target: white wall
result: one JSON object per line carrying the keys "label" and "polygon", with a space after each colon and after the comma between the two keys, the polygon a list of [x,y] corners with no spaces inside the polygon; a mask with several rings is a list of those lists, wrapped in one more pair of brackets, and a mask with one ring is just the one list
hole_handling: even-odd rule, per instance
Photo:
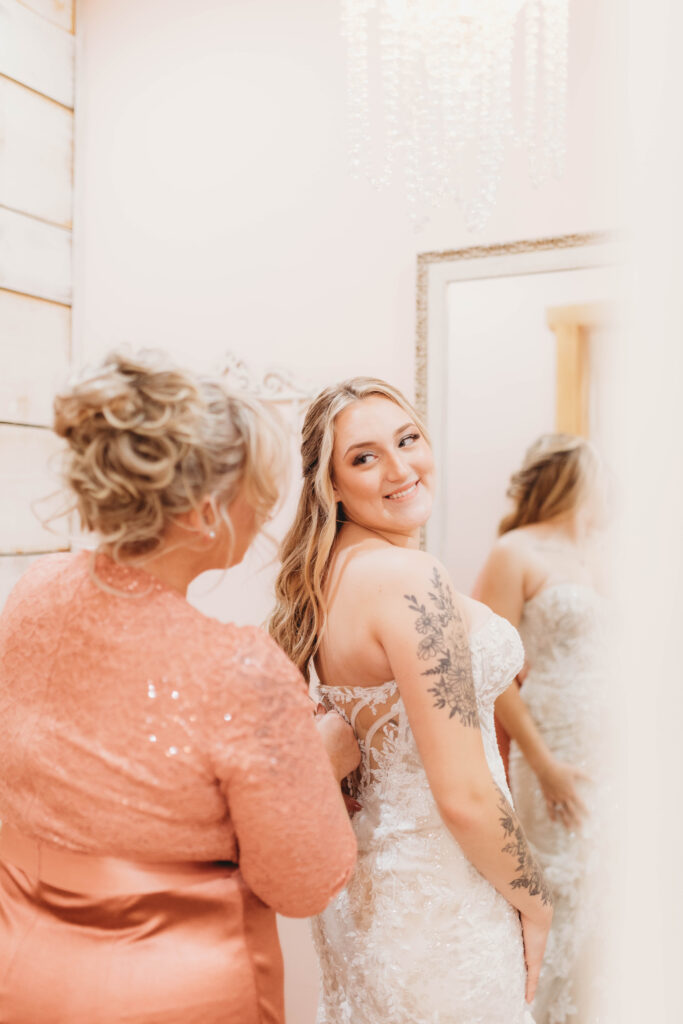
{"label": "white wall", "polygon": [[[614,224],[614,195],[610,188],[598,75],[611,45],[605,0],[574,0],[571,63],[572,106],[567,177],[537,192],[528,183],[523,160],[513,160],[492,221],[477,238],[465,233],[457,209],[440,209],[419,233],[411,227],[399,192],[378,193],[348,176],[345,143],[345,67],[336,0],[98,0],[81,0],[78,8],[77,183],[74,332],[77,353],[90,360],[121,341],[165,347],[186,361],[201,365],[215,362],[228,347],[257,367],[282,362],[314,386],[354,373],[380,374],[412,392],[416,253],[424,250],[600,229]],[[288,1014],[292,1024],[312,1024],[316,994],[315,966],[304,923],[285,924]],[[244,575],[227,579],[199,603],[223,617],[260,619],[268,602],[269,574],[264,574],[243,594]]]}
{"label": "white wall", "polygon": [[80,283],[77,334],[82,352],[91,355],[120,340],[159,345],[202,361],[231,348],[254,363],[281,360],[321,381],[343,374],[390,370],[403,386],[411,386],[413,236],[391,196],[380,197],[348,179],[344,137],[344,56],[336,2],[253,0],[225,2],[170,0],[87,0],[79,10],[82,58],[79,70]]}
{"label": "white wall", "polygon": [[614,368],[620,401],[621,462],[620,475],[625,497],[617,564],[622,621],[613,705],[618,728],[618,799],[614,801],[613,834],[617,883],[614,887],[615,946],[613,1015],[615,1020],[674,1022],[679,1015],[680,997],[683,820],[680,813],[682,691],[681,680],[681,622],[683,618],[683,462],[681,305],[683,210],[681,195],[683,148],[679,124],[683,77],[680,42],[683,32],[683,7],[679,4],[649,6],[633,0],[625,5],[629,42],[628,78],[625,89],[629,115],[625,161],[631,247],[625,320],[628,327],[620,357]]}
{"label": "white wall", "polygon": [[614,0],[573,0],[567,172],[538,190],[529,185],[524,157],[513,150],[493,218],[476,238],[465,231],[457,208],[445,206],[418,232],[409,224],[399,188],[381,193],[349,177],[345,145],[345,69],[337,0],[196,0],[190,7],[182,0],[82,0],[78,12],[81,61],[78,68],[79,181],[76,341],[88,357],[123,339],[211,357],[229,347],[255,361],[284,361],[320,381],[340,373],[383,372],[410,388],[414,315],[414,254],[418,251],[611,227],[617,219],[609,124],[599,82],[615,34],[604,14]]}

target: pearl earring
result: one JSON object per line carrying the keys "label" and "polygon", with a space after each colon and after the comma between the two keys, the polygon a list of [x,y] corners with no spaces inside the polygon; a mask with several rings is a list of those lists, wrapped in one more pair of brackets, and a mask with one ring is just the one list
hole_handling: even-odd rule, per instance
{"label": "pearl earring", "polygon": [[216,536],[216,532],[214,530],[210,530],[209,533],[209,537],[211,540],[215,540]]}

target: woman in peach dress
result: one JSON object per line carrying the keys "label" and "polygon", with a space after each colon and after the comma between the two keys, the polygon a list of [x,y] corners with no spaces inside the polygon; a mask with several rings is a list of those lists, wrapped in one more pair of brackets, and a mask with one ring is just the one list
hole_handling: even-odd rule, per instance
{"label": "woman in peach dress", "polygon": [[238,563],[275,503],[283,456],[277,427],[257,404],[147,354],[136,357],[113,356],[56,399],[55,429],[69,444],[67,475],[83,525],[100,536],[98,553],[59,554],[39,559],[14,589],[0,618],[0,1019],[5,1024],[283,1024],[283,974],[274,913],[303,917],[320,912],[347,881],[355,861],[355,842],[338,783],[359,760],[350,729],[335,715],[315,721],[302,677],[271,639],[258,628],[222,624],[199,613],[186,600],[187,585],[199,572]]}

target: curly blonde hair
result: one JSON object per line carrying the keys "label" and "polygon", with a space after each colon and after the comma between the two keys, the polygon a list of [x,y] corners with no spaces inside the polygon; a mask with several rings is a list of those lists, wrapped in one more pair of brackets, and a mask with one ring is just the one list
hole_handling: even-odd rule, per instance
{"label": "curly blonde hair", "polygon": [[319,646],[324,628],[326,613],[323,591],[330,564],[335,539],[344,519],[343,507],[334,498],[331,461],[333,452],[335,420],[343,409],[356,402],[372,396],[383,396],[403,408],[428,441],[427,431],[413,406],[398,389],[380,379],[365,377],[355,377],[329,387],[319,394],[308,409],[303,425],[301,449],[303,484],[295,519],[281,546],[281,568],[276,581],[276,606],[269,623],[270,633],[308,681],[310,663]]}
{"label": "curly blonde hair", "polygon": [[279,498],[286,462],[286,445],[282,428],[265,406],[245,394],[229,391],[222,380],[199,377],[174,365],[163,352],[145,349],[136,353],[112,352],[98,367],[85,369],[54,401],[54,431],[69,443],[63,472],[83,528],[96,533],[116,561],[151,555],[162,543],[167,527],[210,495],[216,511],[231,529],[228,507],[239,492],[254,510],[260,524],[267,518]]}
{"label": "curly blonde hair", "polygon": [[527,450],[521,468],[511,476],[507,494],[513,503],[513,510],[501,520],[498,530],[499,536],[521,526],[545,521],[558,515],[572,511],[582,501],[595,477],[598,466],[598,455],[591,443],[583,438],[568,434],[556,433],[543,435]]}

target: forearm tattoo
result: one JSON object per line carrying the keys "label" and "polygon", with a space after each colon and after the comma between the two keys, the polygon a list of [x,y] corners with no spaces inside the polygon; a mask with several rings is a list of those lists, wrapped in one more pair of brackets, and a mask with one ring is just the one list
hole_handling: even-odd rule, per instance
{"label": "forearm tattoo", "polygon": [[431,581],[433,590],[428,593],[430,607],[420,603],[415,595],[404,595],[411,610],[417,614],[415,629],[422,638],[418,644],[417,655],[423,661],[436,660],[436,664],[426,670],[422,675],[438,677],[435,685],[427,691],[434,695],[434,707],[448,710],[450,719],[457,715],[463,725],[478,728],[479,724],[475,689],[472,675],[471,658],[468,635],[462,615],[454,606],[452,591],[445,585],[435,567]]}
{"label": "forearm tattoo", "polygon": [[503,828],[506,842],[502,849],[517,859],[516,876],[511,880],[510,884],[513,889],[527,888],[530,896],[540,896],[543,905],[552,905],[552,897],[539,865],[531,853],[524,833],[508,801],[500,788],[496,786],[499,796],[499,809],[501,813],[500,822]]}

